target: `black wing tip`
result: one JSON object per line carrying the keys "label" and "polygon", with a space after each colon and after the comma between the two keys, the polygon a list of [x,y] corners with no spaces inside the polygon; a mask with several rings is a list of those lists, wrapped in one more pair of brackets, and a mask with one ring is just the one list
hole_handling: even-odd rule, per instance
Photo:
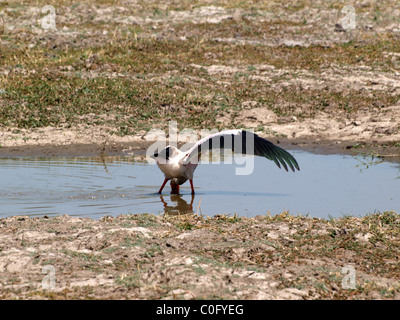
{"label": "black wing tip", "polygon": [[267,158],[274,161],[277,166],[281,169],[281,164],[288,173],[288,165],[293,172],[297,171],[295,170],[301,171],[297,161],[289,152],[267,140],[258,136],[258,135],[254,134],[256,139],[262,144],[265,149],[265,152],[262,152],[262,155]]}
{"label": "black wing tip", "polygon": [[297,168],[297,171],[300,171],[300,168],[296,160],[293,156],[289,155],[292,157],[288,160],[286,160],[289,164],[291,168],[292,171],[295,172]]}

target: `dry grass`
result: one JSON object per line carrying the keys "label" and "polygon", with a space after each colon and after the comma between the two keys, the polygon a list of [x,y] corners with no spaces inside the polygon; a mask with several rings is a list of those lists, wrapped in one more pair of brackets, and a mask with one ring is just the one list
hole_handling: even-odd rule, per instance
{"label": "dry grass", "polygon": [[[351,114],[362,108],[373,108],[373,103],[378,100],[388,106],[398,102],[399,96],[380,89],[370,91],[368,95],[356,88],[303,88],[299,86],[281,86],[288,79],[297,78],[298,72],[311,71],[317,78],[319,73],[336,68],[369,68],[390,74],[399,69],[399,60],[383,58],[387,52],[398,52],[400,43],[397,33],[375,33],[361,32],[351,38],[344,34],[345,43],[332,41],[330,45],[313,44],[305,46],[271,45],[269,40],[303,36],[321,31],[320,22],[311,21],[311,16],[302,18],[307,12],[307,7],[323,10],[336,10],[337,3],[324,4],[301,1],[282,7],[273,3],[267,8],[284,14],[281,18],[266,19],[262,10],[267,10],[261,2],[234,2],[218,1],[212,4],[226,10],[243,9],[240,20],[224,19],[217,23],[201,22],[193,24],[185,20],[168,23],[168,11],[184,12],[205,6],[202,2],[168,2],[163,6],[141,1],[131,8],[118,1],[102,1],[96,3],[96,8],[103,10],[110,8],[117,11],[105,20],[89,6],[93,1],[85,1],[81,4],[71,1],[45,2],[56,7],[59,17],[57,33],[39,33],[26,27],[15,31],[3,29],[0,38],[4,43],[0,56],[0,86],[5,92],[0,95],[0,103],[3,109],[0,118],[0,124],[4,127],[34,128],[46,126],[72,126],[83,121],[90,125],[110,125],[121,135],[131,134],[157,126],[161,119],[177,119],[183,127],[218,127],[217,119],[219,115],[239,111],[245,101],[256,101],[259,106],[267,106],[279,116],[295,115],[301,119],[313,117],[318,110],[334,114],[343,110]],[[6,27],[16,21],[28,19],[27,10],[30,6],[43,6],[43,1],[3,4]],[[212,65],[247,68],[232,75],[211,74],[193,65],[206,67]],[[256,65],[267,65],[283,71],[283,75],[272,77],[268,82],[255,80],[260,72]],[[162,19],[156,25],[149,23],[127,25],[115,22],[130,15],[152,19]],[[250,41],[246,43],[215,41],[227,38]],[[301,112],[294,110],[293,105],[302,105]],[[329,34],[335,34],[328,20]],[[115,6],[123,6],[126,11],[117,10]],[[262,41],[258,44],[251,44],[252,40]]]}
{"label": "dry grass", "polygon": [[[398,299],[400,294],[400,273],[398,259],[400,252],[400,217],[395,211],[367,215],[361,218],[349,216],[327,220],[293,215],[284,212],[273,216],[258,216],[254,218],[220,215],[213,217],[201,217],[197,215],[171,216],[135,215],[112,217],[107,216],[97,220],[64,216],[49,218],[12,217],[0,220],[3,236],[0,242],[0,265],[7,265],[1,269],[1,298],[88,299],[170,299],[394,299]],[[52,290],[41,290],[42,268],[46,265],[52,265],[56,271],[56,287]],[[350,267],[355,269],[356,286],[350,289],[343,286],[343,267]]]}

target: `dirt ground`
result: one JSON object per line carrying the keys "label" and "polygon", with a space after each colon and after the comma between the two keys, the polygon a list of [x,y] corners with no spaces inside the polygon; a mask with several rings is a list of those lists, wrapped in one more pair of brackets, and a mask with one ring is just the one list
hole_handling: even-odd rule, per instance
{"label": "dirt ground", "polygon": [[[161,3],[149,1],[107,1],[95,2],[90,0],[77,3],[73,1],[37,1],[36,6],[24,1],[10,1],[0,4],[0,35],[2,51],[0,63],[0,102],[3,108],[0,130],[0,155],[6,156],[41,153],[51,155],[93,154],[102,150],[112,153],[136,150],[150,128],[164,129],[170,119],[179,121],[179,129],[220,129],[238,127],[251,128],[263,136],[296,148],[337,152],[360,152],[399,159],[400,141],[399,121],[400,117],[400,44],[399,5],[397,1],[363,1],[355,5],[356,29],[344,29],[341,10],[347,2],[325,1],[256,2],[250,1],[168,1]],[[40,10],[46,4],[55,7],[55,30],[47,28],[42,22],[48,16]],[[84,86],[87,94],[74,94]]]}
{"label": "dirt ground", "polygon": [[[356,10],[356,29],[345,29],[341,10],[349,1],[163,1],[73,0],[19,1],[0,2],[0,156],[78,156],[143,154],[151,141],[146,141],[147,131],[156,128],[165,130],[170,120],[177,121],[179,130],[247,128],[288,149],[300,149],[321,153],[366,154],[398,162],[400,158],[400,6],[395,0],[350,2]],[[286,213],[272,217],[260,216],[252,219],[222,216],[211,217],[134,215],[102,218],[98,220],[70,216],[48,217],[12,217],[0,219],[0,299],[400,299],[399,239],[400,219],[396,212],[385,212],[360,218],[350,217],[328,220],[292,216]],[[47,4],[55,9],[55,28],[49,28],[50,11],[40,11]]]}
{"label": "dirt ground", "polygon": [[400,247],[400,216],[392,211],[360,218],[346,217],[330,221],[290,215],[286,212],[272,217],[260,216],[251,219],[231,216],[200,217],[196,215],[182,216],[122,215],[117,217],[105,216],[98,220],[67,216],[49,217],[13,217],[0,219],[0,298],[5,299],[210,299],[400,299],[400,265],[399,261]]}

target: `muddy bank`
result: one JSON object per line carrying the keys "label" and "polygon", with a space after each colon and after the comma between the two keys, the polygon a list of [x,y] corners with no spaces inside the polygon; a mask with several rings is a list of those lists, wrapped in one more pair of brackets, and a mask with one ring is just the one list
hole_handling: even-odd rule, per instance
{"label": "muddy bank", "polygon": [[[64,132],[56,128],[50,128],[49,133],[41,134],[33,133],[13,134],[4,139],[0,151],[0,157],[54,157],[107,156],[130,155],[145,155],[147,149],[154,141],[147,141],[145,131],[138,135],[121,137],[116,135],[105,134],[91,138],[86,137],[94,137],[93,133],[99,130],[88,131],[83,134],[69,131]],[[361,154],[372,155],[389,161],[400,162],[400,149],[397,140],[392,141],[366,140],[353,138],[344,140],[338,137],[333,136],[329,139],[325,137],[306,136],[295,138],[280,137],[268,135],[262,132],[256,132],[261,136],[282,147],[289,150],[302,150],[312,152],[318,154],[335,154],[356,155]],[[59,135],[53,133],[58,131]],[[179,144],[184,144],[180,140]]]}
{"label": "muddy bank", "polygon": [[181,216],[124,215],[116,217],[105,216],[98,220],[66,216],[52,218],[19,216],[0,219],[0,298],[5,299],[400,299],[399,257],[400,251],[399,233],[400,216],[393,212],[370,215],[362,218],[348,217],[329,220],[292,216],[285,212],[272,217],[260,216],[251,219],[216,215],[210,218],[193,215]]}

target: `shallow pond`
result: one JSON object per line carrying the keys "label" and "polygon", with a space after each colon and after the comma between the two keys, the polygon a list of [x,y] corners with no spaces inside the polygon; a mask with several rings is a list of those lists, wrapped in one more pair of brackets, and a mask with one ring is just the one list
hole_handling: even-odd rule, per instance
{"label": "shallow pond", "polygon": [[166,185],[161,196],[156,193],[163,181],[163,175],[156,165],[150,165],[146,161],[127,156],[123,157],[89,158],[0,158],[0,217],[15,215],[49,215],[67,214],[73,216],[85,216],[97,219],[105,215],[113,215],[133,213],[145,213],[160,214],[166,211],[172,214],[192,212],[212,216],[216,214],[236,214],[243,216],[265,215],[269,212],[273,215],[286,210],[293,214],[299,214],[325,218],[342,216],[348,214],[358,216],[379,211],[392,210],[400,212],[400,165],[367,157],[354,157],[339,155],[321,155],[300,151],[291,151],[298,161],[302,171],[296,172],[287,172],[276,167],[274,163],[264,158],[254,157],[254,171],[248,175],[236,175],[236,170],[241,165],[229,164],[200,164],[195,173],[194,184],[197,195],[191,196],[188,182],[181,186],[181,195],[170,195],[170,184]]}

